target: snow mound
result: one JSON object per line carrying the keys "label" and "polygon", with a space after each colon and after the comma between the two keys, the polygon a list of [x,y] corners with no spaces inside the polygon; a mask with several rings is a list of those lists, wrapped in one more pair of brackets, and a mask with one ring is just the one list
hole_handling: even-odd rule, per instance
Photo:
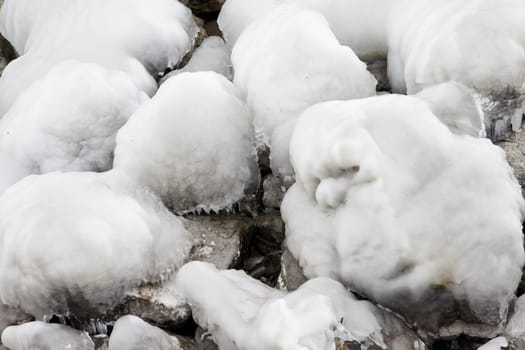
{"label": "snow mound", "polygon": [[[437,332],[443,318],[438,317],[441,313],[458,312],[458,318],[499,328],[505,319],[509,303],[519,282],[524,259],[521,223],[524,204],[520,189],[505,158],[504,152],[485,139],[454,135],[435,117],[425,103],[413,97],[386,95],[345,102],[329,102],[310,107],[299,119],[291,140],[290,152],[297,182],[287,193],[281,207],[286,226],[287,244],[308,277],[329,276],[343,281],[355,290],[381,304],[392,308],[431,331]],[[439,303],[447,302],[452,311]],[[432,299],[435,292],[441,299]]]}
{"label": "snow mound", "polygon": [[176,337],[172,337],[162,330],[147,323],[138,317],[130,315],[119,318],[115,324],[109,341],[108,350],[141,350],[145,349],[152,350],[182,350],[181,344]]}
{"label": "snow mound", "polygon": [[463,85],[455,82],[447,82],[427,87],[415,95],[428,103],[433,113],[455,134],[463,134],[478,137],[484,137],[486,134],[484,122],[484,115],[480,103],[476,97],[474,92]]}
{"label": "snow mound", "polygon": [[[349,99],[375,95],[376,80],[366,69],[366,65],[358,59],[351,49],[340,45],[323,16],[316,12],[307,10],[298,11],[287,8],[280,11],[274,11],[248,28],[237,42],[232,53],[232,60],[235,72],[234,83],[241,90],[254,117],[255,130],[261,140],[282,154],[286,154],[288,147],[287,142],[272,143],[272,135],[279,127],[296,118],[306,108],[316,103],[336,99]],[[290,169],[289,164],[271,164],[274,169]]]}
{"label": "snow mound", "polygon": [[217,36],[211,36],[206,38],[198,48],[194,51],[188,64],[181,69],[171,72],[162,79],[161,83],[173,76],[185,72],[212,71],[222,75],[231,81],[233,79],[233,75],[231,59],[231,48],[227,45],[223,39]]}
{"label": "snow mound", "polygon": [[[388,316],[381,318],[382,313],[372,304],[366,301],[359,301],[338,282],[324,278],[319,278],[306,282],[298,290],[288,294],[273,289],[237,270],[218,271],[213,265],[201,262],[192,262],[183,266],[177,275],[176,282],[180,292],[185,295],[192,307],[194,318],[203,328],[208,329],[221,349],[241,350],[246,349],[317,349],[334,349],[336,343],[345,341],[361,343],[365,347],[372,344],[386,349],[381,328]],[[401,347],[392,346],[392,349],[412,349],[415,345],[413,339]]]}
{"label": "snow mound", "polygon": [[92,317],[119,302],[125,297],[125,292],[145,281],[158,281],[181,265],[191,245],[191,236],[187,233],[179,219],[168,211],[157,198],[145,191],[127,185],[126,180],[111,172],[102,174],[87,173],[52,173],[29,176],[9,188],[0,198],[0,301],[7,305],[18,307],[38,318],[55,312],[64,314],[70,311],[79,317]]}
{"label": "snow mound", "polygon": [[87,333],[76,330],[69,327],[57,324],[50,324],[38,321],[34,321],[17,326],[11,326],[5,329],[1,338],[3,344],[11,350],[25,350],[46,349],[67,350],[65,349],[86,350],[95,350],[95,345]]}
{"label": "snow mound", "polygon": [[247,190],[258,183],[258,175],[250,115],[233,84],[222,76],[212,72],[199,72],[179,74],[167,80],[160,88],[155,96],[138,110],[118,133],[115,154],[114,168],[124,172],[140,185],[149,187],[162,198],[166,205],[180,212],[199,210],[216,211],[230,206],[242,198]]}
{"label": "snow mound", "polygon": [[480,91],[504,89],[509,86],[518,89],[522,87],[525,81],[525,31],[523,25],[525,18],[525,7],[521,0],[506,0],[495,2],[491,0],[442,1],[430,0],[417,1],[402,0],[394,2],[387,27],[389,50],[388,68],[390,81],[394,91],[413,93],[432,85],[453,80]]}
{"label": "snow mound", "polygon": [[58,170],[67,171],[102,171],[111,169],[116,133],[138,107],[147,99],[147,95],[137,89],[124,72],[105,70],[97,65],[68,61],[57,65],[43,78],[26,90],[0,122],[0,193],[7,187],[26,175],[44,173]]}

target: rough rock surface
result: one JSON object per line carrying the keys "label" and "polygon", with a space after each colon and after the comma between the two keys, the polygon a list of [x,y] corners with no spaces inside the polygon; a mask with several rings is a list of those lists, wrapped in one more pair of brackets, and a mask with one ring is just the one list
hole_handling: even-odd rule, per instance
{"label": "rough rock surface", "polygon": [[509,342],[511,349],[521,350],[525,349],[525,296],[519,297],[514,304],[514,308],[506,328],[504,334],[506,338]]}
{"label": "rough rock surface", "polygon": [[18,324],[33,320],[32,316],[28,315],[20,310],[4,305],[0,303],[0,336],[2,331],[9,326]]}
{"label": "rough rock surface", "polygon": [[263,184],[263,195],[262,200],[264,207],[274,209],[279,209],[285,193],[287,189],[282,179],[278,176],[273,175],[269,175],[264,179]]}
{"label": "rough rock surface", "polygon": [[295,290],[301,286],[307,279],[304,275],[301,267],[298,262],[291,253],[288,248],[284,244],[283,253],[281,259],[281,271],[279,276],[279,280],[280,288],[285,289],[291,291]]}
{"label": "rough rock surface", "polygon": [[192,9],[192,11],[199,14],[204,13],[212,13],[220,11],[222,6],[226,0],[181,0],[180,2]]}

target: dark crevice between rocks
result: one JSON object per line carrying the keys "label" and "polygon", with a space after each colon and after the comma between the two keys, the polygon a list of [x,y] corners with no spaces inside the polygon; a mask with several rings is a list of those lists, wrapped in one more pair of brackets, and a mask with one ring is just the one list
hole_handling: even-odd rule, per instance
{"label": "dark crevice between rocks", "polygon": [[453,339],[443,339],[437,340],[429,346],[429,350],[473,350],[477,349],[486,343],[489,339],[476,338],[463,335],[460,336]]}

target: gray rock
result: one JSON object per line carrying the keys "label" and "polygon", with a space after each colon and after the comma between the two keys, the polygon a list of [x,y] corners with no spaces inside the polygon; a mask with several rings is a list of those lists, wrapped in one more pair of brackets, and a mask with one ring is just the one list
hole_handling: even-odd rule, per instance
{"label": "gray rock", "polygon": [[367,63],[367,68],[369,72],[373,74],[377,81],[376,91],[387,91],[385,92],[391,91],[391,88],[387,73],[387,63],[386,59],[382,58],[368,62]]}
{"label": "gray rock", "polygon": [[485,124],[487,137],[496,142],[504,140],[512,134],[512,131],[517,131],[521,124],[525,107],[525,96],[518,91],[508,88],[501,91],[493,91],[482,93],[478,96],[482,110],[485,116]]}
{"label": "gray rock", "polygon": [[262,200],[264,207],[272,209],[279,209],[285,193],[287,189],[283,181],[280,177],[273,175],[269,175],[264,179],[263,184],[263,195]]}
{"label": "gray rock", "polygon": [[283,248],[283,253],[281,259],[281,271],[279,277],[279,283],[281,289],[285,289],[289,291],[293,291],[300,287],[307,279],[304,275],[301,267],[298,262],[293,256],[285,245]]}
{"label": "gray rock", "polygon": [[185,227],[193,236],[194,240],[194,244],[190,254],[190,261],[198,260],[213,263],[218,269],[227,269],[239,266],[247,252],[251,238],[255,232],[256,228],[255,222],[251,219],[241,215],[233,215],[219,214],[221,215],[199,216],[194,215],[186,217],[183,221]]}
{"label": "gray rock", "polygon": [[507,338],[512,349],[516,349],[521,350],[525,349],[525,294],[515,301],[513,309],[507,325],[504,332],[505,337]]}
{"label": "gray rock", "polygon": [[198,327],[195,335],[195,339],[196,345],[195,350],[218,350],[218,346],[217,345],[213,340],[212,335],[200,327]]}
{"label": "gray rock", "polygon": [[100,334],[92,337],[92,339],[95,345],[95,350],[106,350],[108,349],[109,337],[105,334]]}
{"label": "gray rock", "polygon": [[497,143],[506,153],[507,160],[513,169],[516,178],[522,187],[522,192],[525,196],[525,134],[522,130],[511,134],[504,140]]}
{"label": "gray rock", "polygon": [[32,316],[25,313],[18,309],[14,308],[1,304],[0,305],[0,335],[3,330],[9,326],[23,323],[31,321],[34,319]]}
{"label": "gray rock", "polygon": [[138,317],[134,316],[123,316],[115,323],[114,328],[109,340],[108,350],[183,350],[180,341],[175,337],[170,335],[162,330],[147,323]]}
{"label": "gray rock", "polygon": [[222,6],[226,0],[180,0],[180,2],[192,9],[196,13],[212,13],[219,12]]}

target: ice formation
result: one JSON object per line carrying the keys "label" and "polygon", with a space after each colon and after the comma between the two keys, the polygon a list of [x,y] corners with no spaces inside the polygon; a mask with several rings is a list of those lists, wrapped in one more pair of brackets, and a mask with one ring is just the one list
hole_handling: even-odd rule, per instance
{"label": "ice formation", "polygon": [[[305,10],[299,11],[287,8],[280,11],[274,11],[269,15],[249,26],[237,42],[233,49],[232,58],[235,73],[234,82],[240,89],[246,98],[247,104],[254,117],[254,123],[256,131],[263,142],[270,144],[271,148],[282,154],[287,154],[288,142],[272,143],[272,134],[285,124],[296,118],[307,107],[319,102],[337,99],[349,99],[375,95],[375,79],[366,69],[366,65],[357,58],[350,48],[340,45],[323,16],[315,11]],[[289,169],[289,164],[271,164],[274,169]]]}
{"label": "ice formation", "polygon": [[[371,345],[387,348],[384,340],[382,330],[390,322],[397,324],[372,304],[366,301],[359,301],[338,282],[324,278],[319,278],[308,281],[296,291],[288,294],[275,290],[237,270],[218,271],[213,265],[201,262],[192,262],[183,266],[177,275],[176,282],[178,289],[189,301],[197,322],[212,333],[215,340],[221,349],[239,350],[274,349],[290,350],[309,349],[333,349],[337,341],[345,341],[361,343],[365,348]],[[389,344],[391,349],[408,350],[420,345],[425,348],[407,329],[404,338],[396,338],[396,330],[392,329],[385,332],[394,339]]]}
{"label": "ice formation", "polygon": [[151,350],[182,350],[181,344],[176,337],[169,335],[160,329],[149,324],[135,316],[130,315],[119,318],[114,326],[108,345],[108,350],[142,350],[146,349]]}
{"label": "ice formation", "polygon": [[509,86],[521,90],[525,81],[525,33],[523,25],[525,18],[525,8],[521,0],[506,0],[495,2],[491,0],[442,1],[430,0],[416,1],[400,0],[394,2],[387,27],[389,52],[388,57],[389,78],[394,91],[414,93],[425,87],[452,80],[481,91],[488,90],[500,90]]}
{"label": "ice formation", "polygon": [[486,134],[484,122],[484,115],[480,103],[476,97],[474,92],[463,85],[455,82],[447,82],[427,87],[415,95],[426,101],[429,105],[433,112],[453,133],[469,135],[476,137],[482,137]]}
{"label": "ice formation", "polygon": [[71,311],[79,317],[95,315],[123,299],[126,291],[137,286],[144,281],[156,281],[176,269],[182,262],[190,248],[191,238],[178,218],[169,212],[156,197],[141,189],[127,186],[126,179],[111,173],[77,173],[71,172],[29,176],[9,188],[0,198],[0,301],[4,304],[20,308],[38,318],[55,312],[64,313]]}
{"label": "ice formation", "polygon": [[57,324],[49,324],[44,322],[36,321],[16,326],[11,326],[5,329],[1,338],[3,344],[11,350],[29,350],[42,349],[65,350],[69,349],[80,350],[95,350],[95,345],[87,333],[76,330],[69,327]]}
{"label": "ice formation", "polygon": [[502,336],[493,339],[488,342],[482,346],[477,349],[479,350],[503,350],[508,349],[508,342],[506,338]]}
{"label": "ice formation", "polygon": [[8,186],[27,175],[59,170],[68,171],[103,171],[111,168],[116,133],[132,114],[148,97],[145,93],[137,89],[124,72],[105,70],[98,65],[69,61],[58,65],[45,76],[27,89],[0,122],[0,193]]}
{"label": "ice formation", "polygon": [[[521,222],[524,204],[520,189],[505,158],[503,151],[485,139],[454,135],[434,116],[427,105],[416,98],[397,95],[386,95],[353,101],[321,103],[310,108],[301,115],[292,137],[290,151],[297,182],[287,193],[281,207],[289,249],[299,261],[308,277],[329,276],[343,281],[349,286],[377,302],[401,311],[404,316],[433,332],[478,332],[460,321],[490,325],[483,329],[492,335],[504,321],[508,306],[520,279],[524,258]],[[459,319],[450,329],[439,329],[441,322],[453,322],[439,315],[449,312]]]}
{"label": "ice formation", "polygon": [[247,190],[258,183],[258,176],[251,119],[235,87],[224,77],[214,72],[181,73],[167,80],[160,88],[155,96],[138,110],[118,133],[114,168],[127,174],[137,183],[150,188],[161,197],[168,206],[180,212],[198,210],[219,210],[230,206],[242,198]]}
{"label": "ice formation", "polygon": [[194,51],[190,60],[182,69],[176,70],[170,73],[162,79],[161,83],[173,76],[185,72],[212,71],[222,75],[231,81],[233,79],[233,75],[231,59],[231,48],[227,45],[223,39],[217,36],[210,36],[205,39],[198,48]]}

